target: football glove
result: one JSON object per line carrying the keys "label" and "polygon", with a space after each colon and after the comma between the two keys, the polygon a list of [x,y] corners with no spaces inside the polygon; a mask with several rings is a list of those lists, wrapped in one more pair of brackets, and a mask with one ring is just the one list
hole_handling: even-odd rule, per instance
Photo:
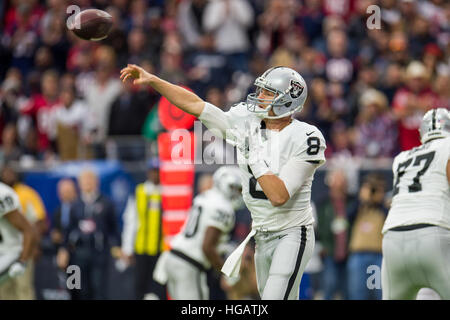
{"label": "football glove", "polygon": [[260,127],[260,125],[255,123],[251,124],[246,121],[246,133],[247,131],[246,141],[243,146],[247,146],[248,152],[246,152],[247,158],[247,162],[252,172],[254,177],[257,179],[268,172],[269,168],[263,158],[265,152],[263,147],[262,134]]}
{"label": "football glove", "polygon": [[23,274],[25,272],[26,268],[26,264],[18,261],[14,263],[13,263],[8,270],[8,274],[10,278],[14,278],[19,276]]}

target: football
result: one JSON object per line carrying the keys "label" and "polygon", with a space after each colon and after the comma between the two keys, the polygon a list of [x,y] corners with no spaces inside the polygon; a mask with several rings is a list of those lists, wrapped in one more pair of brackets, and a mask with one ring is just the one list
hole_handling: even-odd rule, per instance
{"label": "football", "polygon": [[108,13],[102,10],[96,9],[86,9],[76,14],[68,24],[68,28],[77,36],[82,39],[87,40],[94,41],[98,41],[102,40],[106,38],[112,26],[112,16]]}

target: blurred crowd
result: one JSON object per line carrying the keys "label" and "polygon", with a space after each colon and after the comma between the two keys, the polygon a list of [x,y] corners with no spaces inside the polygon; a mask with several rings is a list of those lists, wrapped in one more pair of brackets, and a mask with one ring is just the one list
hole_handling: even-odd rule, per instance
{"label": "blurred crowd", "polygon": [[[8,0],[0,2],[0,165],[17,160],[23,168],[39,161],[52,165],[55,161],[107,158],[107,139],[120,136],[143,136],[153,141],[160,127],[155,113],[159,95],[149,88],[121,83],[118,71],[128,63],[138,64],[166,80],[189,87],[201,97],[225,110],[244,99],[253,89],[253,80],[271,66],[284,65],[296,69],[308,83],[308,99],[298,119],[318,126],[327,140],[327,160],[341,169],[331,170],[326,180],[330,193],[317,204],[317,234],[322,246],[318,253],[322,262],[320,269],[321,279],[318,289],[324,298],[379,298],[379,293],[358,287],[366,275],[367,266],[381,264],[381,228],[387,208],[386,192],[391,187],[379,176],[370,176],[360,184],[357,178],[358,165],[369,159],[377,160],[390,159],[399,152],[420,144],[418,129],[424,113],[434,107],[450,108],[450,2],[442,0],[143,0]],[[69,5],[77,5],[82,9],[92,7],[106,10],[113,18],[113,26],[108,38],[99,42],[83,41],[67,30],[66,21],[73,12],[67,9]],[[380,28],[369,29],[367,7],[376,4],[381,10]],[[63,236],[52,232],[53,241],[60,242]]]}
{"label": "blurred crowd", "polygon": [[[415,0],[303,0],[214,0],[131,0],[82,0],[69,2],[65,0],[11,0],[0,3],[1,30],[0,103],[1,161],[22,160],[25,165],[34,160],[64,160],[106,157],[105,141],[112,136],[145,134],[153,123],[149,119],[159,96],[149,89],[121,83],[117,71],[128,63],[138,64],[169,81],[188,86],[203,98],[225,109],[242,100],[253,88],[253,79],[270,66],[285,65],[298,70],[309,84],[309,96],[304,109],[297,117],[320,127],[328,142],[328,157],[345,154],[365,158],[391,157],[399,151],[419,144],[417,129],[422,116],[427,109],[434,107],[450,107],[449,76],[450,41],[449,28],[450,4],[442,0],[423,1]],[[70,4],[82,8],[94,7],[108,11],[113,16],[113,26],[108,38],[100,42],[90,42],[79,39],[66,28],[66,21],[75,11],[67,9]],[[377,4],[381,10],[380,28],[369,29],[366,24],[368,16],[367,6]]]}

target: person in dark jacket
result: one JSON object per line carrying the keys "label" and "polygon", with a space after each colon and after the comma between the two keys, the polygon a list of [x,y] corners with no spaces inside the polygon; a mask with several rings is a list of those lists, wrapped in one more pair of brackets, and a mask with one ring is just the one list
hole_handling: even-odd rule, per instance
{"label": "person in dark jacket", "polygon": [[73,205],[77,199],[77,192],[75,183],[72,179],[64,178],[59,181],[57,186],[58,196],[61,203],[53,213],[52,224],[52,229],[50,234],[52,243],[58,247],[63,243],[70,220],[70,212]]}
{"label": "person in dark jacket", "polygon": [[323,272],[322,283],[323,294],[325,300],[335,299],[338,293],[341,300],[347,299],[346,272],[346,266],[348,254],[348,249],[349,233],[351,226],[347,218],[347,210],[352,207],[355,200],[348,192],[348,182],[345,173],[342,169],[335,168],[328,172],[326,178],[326,183],[329,188],[329,192],[324,200],[319,203],[318,208],[318,238],[323,247],[321,255],[324,266]]}
{"label": "person in dark jacket", "polygon": [[80,199],[73,204],[70,213],[70,220],[65,239],[65,247],[58,253],[58,264],[62,267],[67,266],[68,262],[79,267],[81,272],[81,289],[71,289],[72,299],[76,300],[93,299],[97,300],[106,299],[106,287],[108,263],[110,252],[118,248],[120,240],[120,236],[118,223],[113,204],[105,195],[101,194],[99,187],[99,181],[95,172],[88,169],[82,171],[78,178],[80,193]]}

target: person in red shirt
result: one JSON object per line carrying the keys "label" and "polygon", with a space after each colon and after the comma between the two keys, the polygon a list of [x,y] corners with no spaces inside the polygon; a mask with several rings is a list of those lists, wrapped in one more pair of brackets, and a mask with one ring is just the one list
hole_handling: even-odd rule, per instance
{"label": "person in red shirt", "polygon": [[58,98],[59,94],[59,74],[52,70],[48,70],[42,75],[41,82],[41,93],[34,94],[21,111],[22,114],[30,116],[33,124],[37,130],[38,134],[38,144],[39,152],[43,152],[51,150],[51,144],[48,133],[51,126],[49,122],[51,121],[51,109],[60,102]]}
{"label": "person in red shirt", "polygon": [[418,61],[413,61],[407,66],[405,77],[405,82],[406,86],[397,90],[393,100],[393,108],[394,114],[398,120],[399,145],[402,151],[407,150],[420,145],[419,127],[424,114],[435,105],[436,99],[436,95],[429,86],[429,75],[424,65]]}

